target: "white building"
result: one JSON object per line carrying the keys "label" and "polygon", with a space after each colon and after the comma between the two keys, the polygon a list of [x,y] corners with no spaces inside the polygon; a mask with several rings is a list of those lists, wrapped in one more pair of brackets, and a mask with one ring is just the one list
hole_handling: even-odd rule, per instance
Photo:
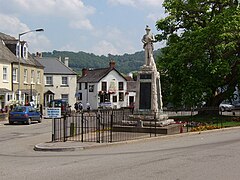
{"label": "white building", "polygon": [[114,108],[128,107],[134,103],[135,97],[134,91],[129,92],[127,83],[127,79],[120,73],[115,69],[115,63],[113,60],[109,63],[109,67],[105,68],[97,69],[82,69],[82,76],[78,78],[78,87],[77,94],[78,101],[81,101],[86,110],[86,104],[89,103],[92,109],[102,108],[101,107],[105,108],[109,107]]}
{"label": "white building", "polygon": [[64,63],[60,60],[62,59],[60,58],[38,57],[38,61],[45,67],[44,70],[44,79],[45,83],[44,94],[44,107],[47,107],[50,101],[54,99],[62,99],[66,100],[71,107],[71,109],[74,109],[74,104],[76,101],[76,96],[75,98],[76,91],[77,79],[77,75],[72,69],[68,67],[69,58],[65,56]]}

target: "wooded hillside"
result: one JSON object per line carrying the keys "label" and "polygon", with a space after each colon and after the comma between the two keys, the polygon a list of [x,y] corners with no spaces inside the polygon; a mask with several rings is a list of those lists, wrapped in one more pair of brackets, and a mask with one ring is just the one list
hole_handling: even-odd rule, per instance
{"label": "wooded hillside", "polygon": [[[119,72],[126,74],[130,72],[139,70],[140,66],[144,65],[144,60],[145,56],[144,51],[137,52],[133,54],[116,55],[112,55],[110,54],[107,56],[99,56],[92,53],[88,53],[80,51],[80,52],[61,51],[57,51],[55,50],[52,52],[44,52],[42,53],[43,57],[57,57],[55,58],[62,57],[63,60],[65,56],[66,57],[69,57],[69,67],[70,67],[76,72],[80,74],[81,74],[82,67],[83,68],[101,68],[108,67],[109,63],[110,60],[114,60],[116,63],[116,67]],[[160,50],[155,50],[154,54],[156,60],[156,56],[160,55]]]}

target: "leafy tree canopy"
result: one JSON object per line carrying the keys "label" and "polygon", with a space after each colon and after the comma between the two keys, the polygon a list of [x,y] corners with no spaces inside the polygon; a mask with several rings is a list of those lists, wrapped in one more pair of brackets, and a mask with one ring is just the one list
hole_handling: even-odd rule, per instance
{"label": "leafy tree canopy", "polygon": [[156,36],[159,41],[167,40],[167,45],[162,50],[162,56],[159,57],[157,65],[162,75],[161,78],[163,82],[163,95],[165,103],[170,101],[176,106],[194,106],[206,101],[206,106],[212,106],[217,107],[225,99],[231,98],[240,79],[240,12],[239,5],[237,0],[165,0],[163,5],[169,15],[165,18],[157,21],[156,26],[160,33]]}

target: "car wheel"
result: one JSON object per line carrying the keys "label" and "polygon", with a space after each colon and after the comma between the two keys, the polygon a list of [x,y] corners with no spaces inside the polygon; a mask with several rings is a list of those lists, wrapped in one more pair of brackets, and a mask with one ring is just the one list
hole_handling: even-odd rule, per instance
{"label": "car wheel", "polygon": [[42,118],[40,116],[40,120],[39,118],[38,123],[41,123],[42,122]]}
{"label": "car wheel", "polygon": [[31,123],[31,118],[28,118],[27,123],[29,126]]}

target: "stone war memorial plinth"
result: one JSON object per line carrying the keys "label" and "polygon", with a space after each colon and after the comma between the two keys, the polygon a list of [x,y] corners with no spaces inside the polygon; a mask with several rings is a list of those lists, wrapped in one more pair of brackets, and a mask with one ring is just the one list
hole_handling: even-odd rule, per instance
{"label": "stone war memorial plinth", "polygon": [[147,25],[146,28],[146,33],[143,37],[142,39],[143,45],[144,50],[145,48],[145,63],[140,69],[138,73],[137,80],[136,100],[135,103],[135,114],[138,115],[136,114],[147,116],[153,116],[159,120],[162,120],[167,118],[163,113],[162,95],[161,92],[160,74],[157,70],[155,62],[153,55],[153,48],[154,50],[153,43],[156,42],[156,41],[152,33],[151,34],[151,30]]}
{"label": "stone war memorial plinth", "polygon": [[163,113],[163,107],[161,89],[160,74],[157,70],[153,55],[153,49],[154,51],[153,43],[156,42],[154,36],[151,32],[150,26],[146,26],[146,34],[142,37],[143,46],[145,53],[145,63],[138,72],[137,79],[136,97],[135,104],[134,114],[130,116],[130,119],[137,122],[139,129],[145,129],[153,124],[159,127],[159,132],[163,132],[161,128],[165,128],[164,134],[169,134],[167,131],[171,132],[175,131],[179,131],[178,125],[166,126],[170,124],[175,120],[168,119],[168,115]]}

